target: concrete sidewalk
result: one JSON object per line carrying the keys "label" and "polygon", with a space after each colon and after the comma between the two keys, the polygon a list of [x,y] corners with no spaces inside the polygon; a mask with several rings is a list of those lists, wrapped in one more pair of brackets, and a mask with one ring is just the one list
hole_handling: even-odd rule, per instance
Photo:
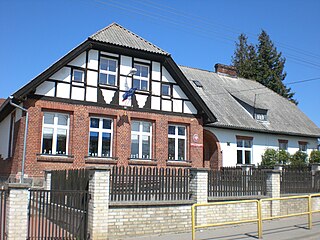
{"label": "concrete sidewalk", "polygon": [[[263,224],[263,240],[296,240],[300,239],[315,240],[320,240],[320,214],[313,214],[313,226],[311,230],[307,229],[308,226],[307,221],[307,216],[295,217],[287,218],[278,220],[264,221]],[[213,228],[209,230],[196,231],[196,240],[210,240],[214,239],[227,240],[251,240],[258,239],[257,228],[257,224],[240,224],[242,225],[219,227]],[[191,240],[191,232],[186,232],[188,233],[175,234],[155,235],[146,237],[126,238],[126,240]]]}

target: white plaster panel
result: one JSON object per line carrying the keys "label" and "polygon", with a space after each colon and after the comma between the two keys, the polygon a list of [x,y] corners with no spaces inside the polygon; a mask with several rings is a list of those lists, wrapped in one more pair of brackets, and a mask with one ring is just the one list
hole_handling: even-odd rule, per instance
{"label": "white plaster panel", "polygon": [[87,85],[93,86],[97,86],[98,80],[98,72],[88,70],[87,73]]}
{"label": "white plaster panel", "polygon": [[127,76],[129,77],[120,76],[120,90],[126,91],[130,89],[132,86],[132,77]]}
{"label": "white plaster panel", "polygon": [[188,99],[188,98],[182,90],[178,85],[173,85],[173,97],[176,98],[184,99]]}
{"label": "white plaster panel", "polygon": [[156,62],[152,62],[152,78],[153,80],[157,80],[160,81],[161,79],[160,63]]}
{"label": "white plaster panel", "polygon": [[88,68],[96,70],[98,70],[98,57],[99,59],[98,51],[96,50],[90,50],[88,56]]}
{"label": "white plaster panel", "polygon": [[112,90],[110,90],[102,89],[102,93],[105,101],[107,104],[110,104],[113,98],[116,91]]}
{"label": "white plaster panel", "polygon": [[172,111],[172,105],[171,100],[166,100],[162,99],[161,102],[162,100],[162,110],[165,111]]}
{"label": "white plaster panel", "polygon": [[57,97],[62,98],[70,98],[70,84],[62,83],[58,83],[57,86]]}
{"label": "white plaster panel", "polygon": [[86,64],[86,52],[84,52],[82,53],[73,60],[71,62],[70,61],[68,65],[80,67],[85,68]]}
{"label": "white plaster panel", "polygon": [[195,114],[197,114],[197,110],[196,109],[192,103],[188,101],[184,101],[184,113]]}
{"label": "white plaster panel", "polygon": [[84,101],[84,96],[85,90],[84,88],[74,87],[73,85],[72,90],[71,98],[75,100],[80,100]]}
{"label": "white plaster panel", "polygon": [[161,85],[160,82],[156,82],[152,81],[152,94],[155,95],[160,96],[161,89]]}
{"label": "white plaster panel", "polygon": [[139,108],[143,108],[144,107],[147,100],[148,95],[147,97],[147,95],[135,94],[136,98]]}
{"label": "white plaster panel", "polygon": [[134,62],[135,61],[146,63],[150,63],[152,61],[149,60],[137,58],[134,58]]}
{"label": "white plaster panel", "polygon": [[97,88],[87,87],[86,92],[86,100],[92,102],[97,102]]}
{"label": "white plaster panel", "polygon": [[11,114],[7,114],[9,115],[1,121],[0,124],[0,154],[3,159],[9,158],[8,157],[8,153],[10,134],[10,126]]}
{"label": "white plaster panel", "polygon": [[55,91],[55,84],[56,83],[52,82],[45,81],[36,88],[35,94],[39,95],[48,96],[54,97]]}
{"label": "white plaster panel", "polygon": [[121,56],[120,61],[120,74],[127,75],[130,71],[132,68],[132,57],[125,56]]}
{"label": "white plaster panel", "polygon": [[121,106],[125,106],[130,107],[132,104],[131,98],[130,96],[127,100],[123,101],[121,100],[123,100],[123,96],[125,93],[124,91],[120,91],[119,96],[119,105]]}
{"label": "white plaster panel", "polygon": [[222,152],[222,166],[236,166],[237,162],[237,154],[236,135],[253,137],[252,158],[252,163],[256,165],[262,161],[262,156],[267,148],[272,148],[278,150],[279,144],[278,140],[281,139],[288,140],[288,153],[293,154],[299,150],[299,146],[298,141],[304,141],[308,142],[308,154],[310,154],[313,149],[316,149],[317,143],[316,138],[304,138],[292,136],[284,135],[277,135],[260,133],[245,131],[234,130],[217,128],[212,128],[206,127],[206,129],[214,133],[220,143],[221,148]]}
{"label": "white plaster panel", "polygon": [[162,80],[163,82],[167,82],[176,83],[175,81],[166,69],[165,67],[162,67]]}
{"label": "white plaster panel", "polygon": [[173,102],[173,112],[182,112],[183,101],[182,100],[178,100],[174,99]]}
{"label": "white plaster panel", "polygon": [[71,80],[71,68],[67,67],[64,67],[58,71],[49,78],[51,79],[58,80],[68,82],[72,81]]}
{"label": "white plaster panel", "polygon": [[160,97],[156,97],[152,96],[151,99],[151,109],[156,110],[160,110],[160,103],[161,99]]}

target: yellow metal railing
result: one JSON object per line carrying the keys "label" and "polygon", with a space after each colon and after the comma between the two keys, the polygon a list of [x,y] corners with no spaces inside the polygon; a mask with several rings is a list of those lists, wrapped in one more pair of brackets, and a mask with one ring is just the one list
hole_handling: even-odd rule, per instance
{"label": "yellow metal railing", "polygon": [[[293,196],[278,198],[269,198],[258,200],[253,200],[231,201],[224,202],[204,203],[192,204],[191,214],[192,220],[191,218],[192,226],[192,240],[195,240],[196,229],[203,228],[218,226],[238,224],[245,223],[253,222],[257,222],[258,234],[259,239],[262,238],[263,231],[262,228],[262,224],[263,220],[267,220],[283,218],[298,216],[304,215],[308,215],[308,228],[311,229],[312,227],[312,214],[315,213],[320,212],[320,210],[312,210],[312,198],[316,197],[320,197],[320,194],[313,194],[309,195]],[[241,204],[239,203],[256,203],[257,218],[252,219],[235,221],[215,223],[208,224],[196,225],[196,208],[201,207],[209,206],[220,205]],[[299,213],[295,213],[277,216],[272,216],[263,218],[262,213],[262,203],[265,202],[280,201],[291,200],[292,199],[307,199],[307,207],[308,211]],[[279,207],[280,209],[280,204]]]}

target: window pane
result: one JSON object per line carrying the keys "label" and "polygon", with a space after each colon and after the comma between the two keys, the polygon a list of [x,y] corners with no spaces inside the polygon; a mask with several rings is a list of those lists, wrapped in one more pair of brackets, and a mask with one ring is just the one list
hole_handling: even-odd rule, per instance
{"label": "window pane", "polygon": [[137,76],[140,76],[141,74],[141,66],[136,64],[134,64],[134,68],[138,69],[137,70],[137,72],[133,75]]}
{"label": "window pane", "polygon": [[150,157],[150,137],[148,136],[142,136],[142,158],[149,159]]}
{"label": "window pane", "polygon": [[43,128],[43,138],[42,153],[47,154],[51,154],[52,152],[53,135],[53,129],[51,128]]}
{"label": "window pane", "polygon": [[144,66],[141,66],[141,75],[139,76],[144,77],[146,77],[147,79],[148,75],[148,67]]}
{"label": "window pane", "polygon": [[252,140],[244,140],[244,146],[247,148],[251,148],[252,146]]}
{"label": "window pane", "polygon": [[132,124],[131,127],[132,131],[139,131],[139,124],[140,126],[139,122],[133,121],[132,120]]}
{"label": "window pane", "polygon": [[82,82],[83,80],[83,76],[84,72],[79,70],[74,70],[73,73],[73,80],[75,81]]}
{"label": "window pane", "polygon": [[243,163],[242,156],[242,150],[237,150],[237,164],[242,164]]}
{"label": "window pane", "polygon": [[135,134],[134,133],[131,137],[131,158],[139,158],[139,136]]}
{"label": "window pane", "polygon": [[108,77],[108,84],[111,85],[115,85],[115,79],[116,79],[115,75],[113,75],[109,74]]}
{"label": "window pane", "polygon": [[185,140],[183,139],[178,139],[178,160],[185,160]]}
{"label": "window pane", "polygon": [[243,140],[241,140],[237,139],[237,147],[243,147]]}
{"label": "window pane", "polygon": [[65,126],[69,125],[68,124],[68,115],[64,115],[60,114],[58,116],[58,125]]}
{"label": "window pane", "polygon": [[109,69],[107,70],[114,72],[116,72],[116,61],[114,60],[109,60]]}
{"label": "window pane", "polygon": [[112,120],[108,119],[103,119],[103,129],[111,129],[111,126]]}
{"label": "window pane", "polygon": [[163,84],[162,87],[162,95],[169,96],[170,94],[170,86],[168,85]]}
{"label": "window pane", "polygon": [[150,133],[151,129],[151,123],[146,122],[142,122],[143,130],[141,131],[145,132]]}
{"label": "window pane", "polygon": [[282,150],[287,150],[288,146],[287,143],[283,142],[280,142],[279,145],[279,149]]}
{"label": "window pane", "polygon": [[183,136],[185,136],[185,127],[178,127],[178,135]]}
{"label": "window pane", "polygon": [[141,80],[141,90],[148,90],[148,81]]}
{"label": "window pane", "polygon": [[175,126],[169,126],[168,129],[168,134],[175,135]]}
{"label": "window pane", "polygon": [[102,133],[102,151],[101,156],[104,157],[110,157],[111,143],[111,133]]}
{"label": "window pane", "polygon": [[175,160],[175,139],[173,138],[169,138],[168,141],[168,159],[171,160]]}
{"label": "window pane", "polygon": [[100,70],[107,70],[108,66],[108,60],[103,58],[101,58],[100,61]]}
{"label": "window pane", "polygon": [[90,132],[90,136],[89,149],[89,156],[98,156],[98,143],[99,133],[97,132]]}
{"label": "window pane", "polygon": [[136,88],[140,90],[140,80],[138,79],[133,79],[133,88]]}
{"label": "window pane", "polygon": [[250,164],[251,162],[251,151],[245,151],[245,164]]}
{"label": "window pane", "polygon": [[57,141],[56,154],[66,154],[67,135],[67,130],[65,129],[58,129],[57,132]]}
{"label": "window pane", "polygon": [[90,121],[90,127],[93,128],[99,128],[99,119],[97,118],[91,118]]}
{"label": "window pane", "polygon": [[107,74],[101,73],[99,75],[99,84],[107,84]]}
{"label": "window pane", "polygon": [[54,114],[52,113],[44,113],[44,123],[47,124],[54,124]]}

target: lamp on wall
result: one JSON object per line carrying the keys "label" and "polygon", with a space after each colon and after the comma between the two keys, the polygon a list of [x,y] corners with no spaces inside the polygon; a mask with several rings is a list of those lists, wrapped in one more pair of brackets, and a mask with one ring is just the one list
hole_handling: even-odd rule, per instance
{"label": "lamp on wall", "polygon": [[132,68],[126,76],[130,76],[134,75],[137,71],[137,69],[136,68]]}

